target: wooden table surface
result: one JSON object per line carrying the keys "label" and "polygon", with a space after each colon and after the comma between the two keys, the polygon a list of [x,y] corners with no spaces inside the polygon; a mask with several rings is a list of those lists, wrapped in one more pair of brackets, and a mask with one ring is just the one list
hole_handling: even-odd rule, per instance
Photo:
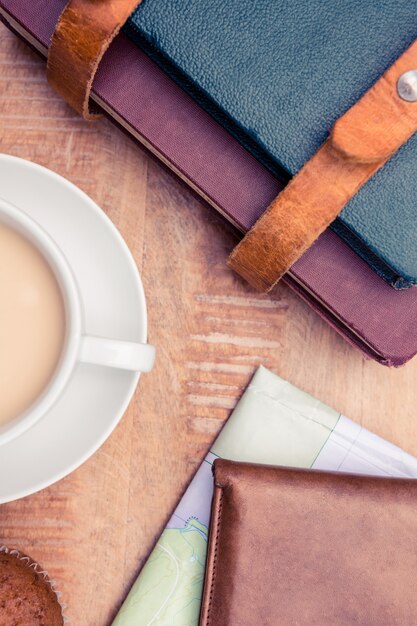
{"label": "wooden table surface", "polygon": [[234,243],[234,234],[221,218],[199,201],[173,176],[106,120],[90,125],[75,115],[51,90],[46,81],[44,64],[4,27],[0,25],[0,129],[1,151],[40,163],[66,177],[89,194],[113,220],[127,242],[141,271],[148,303],[149,339],[158,349],[155,371],[143,376],[130,407],[112,436],[90,460],[65,479],[35,495],[0,506],[0,542],[27,552],[44,565],[61,590],[71,623],[77,626],[109,625],[178,499],[255,370],[260,363],[384,437],[417,455],[417,359],[395,371],[366,360],[342,339],[285,286],[279,286],[271,297],[257,295],[227,269],[224,262]]}

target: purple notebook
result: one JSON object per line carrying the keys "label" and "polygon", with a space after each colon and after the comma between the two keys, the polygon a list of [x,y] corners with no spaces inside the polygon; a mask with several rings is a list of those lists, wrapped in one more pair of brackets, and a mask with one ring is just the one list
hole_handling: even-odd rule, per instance
{"label": "purple notebook", "polygon": [[[220,212],[242,232],[248,230],[281,189],[281,184],[189,96],[167,76],[140,50],[121,34],[113,43],[103,59],[93,86],[93,98],[109,116],[158,157],[192,187],[199,195]],[[284,280],[346,339],[358,347],[368,356],[386,365],[399,366],[417,354],[417,288],[398,292],[382,280],[329,229],[292,268]],[[65,4],[65,0],[0,0],[0,14],[9,27],[44,56],[57,19]]]}

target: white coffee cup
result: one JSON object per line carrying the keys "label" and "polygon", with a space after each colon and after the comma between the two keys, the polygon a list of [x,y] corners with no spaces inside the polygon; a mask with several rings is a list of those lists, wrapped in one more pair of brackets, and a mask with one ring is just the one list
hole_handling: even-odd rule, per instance
{"label": "white coffee cup", "polygon": [[43,417],[62,394],[67,385],[76,366],[79,362],[141,372],[147,372],[152,369],[155,356],[155,349],[152,345],[125,341],[88,335],[84,332],[84,324],[81,301],[75,278],[62,252],[53,240],[42,227],[25,213],[10,203],[0,198],[0,221],[19,232],[37,247],[49,264],[55,275],[62,292],[65,310],[66,335],[60,361],[51,380],[34,404],[23,413],[0,427],[0,445],[10,441],[27,430]]}

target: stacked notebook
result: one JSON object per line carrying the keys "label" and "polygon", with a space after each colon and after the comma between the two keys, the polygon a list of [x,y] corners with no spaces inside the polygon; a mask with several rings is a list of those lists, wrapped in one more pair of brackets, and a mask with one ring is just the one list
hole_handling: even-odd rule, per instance
{"label": "stacked notebook", "polygon": [[[285,54],[284,20],[277,20],[276,7],[261,1],[251,13],[247,3],[240,4],[242,23],[230,30],[234,42],[230,49],[224,48],[228,34],[217,27],[216,38],[211,40],[212,29],[202,25],[202,3],[197,0],[187,4],[165,1],[144,0],[125,28],[132,41],[122,34],[114,41],[101,64],[93,86],[93,98],[113,120],[149,149],[243,233],[250,228],[290,177],[318,145],[336,117],[359,96],[408,44],[414,35],[411,3],[401,2],[383,11],[382,23],[376,20],[375,29],[360,29],[364,53],[352,63],[353,77],[348,80],[352,93],[342,102],[329,102],[311,89],[323,79],[298,67],[297,81],[287,67],[279,65],[286,81],[272,80],[259,99],[275,113],[264,127],[251,103],[259,98],[247,52],[233,80],[231,54],[246,41],[255,59],[262,51],[256,49],[261,19],[275,26],[268,43],[276,50],[270,60],[271,48],[264,50],[265,76]],[[417,311],[417,291],[413,289],[394,290],[388,281],[402,288],[415,281],[415,227],[413,195],[410,186],[414,177],[413,138],[361,191],[348,206],[337,221],[292,268],[284,280],[343,336],[367,355],[386,365],[400,366],[417,353],[416,315]],[[0,0],[0,14],[8,26],[45,57],[50,38],[66,0],[48,1]],[[337,59],[347,62],[335,35],[320,19],[321,11],[311,18],[316,3],[310,4],[301,23],[306,52],[312,55],[314,33],[324,33],[321,42],[327,42],[313,66],[319,68],[329,50],[336,46],[334,69],[338,67]],[[350,0],[346,5],[345,23],[354,18],[356,27],[369,22],[372,7]],[[187,13],[184,23],[193,45],[185,46],[186,40],[178,34],[178,47],[173,46],[167,23],[180,24],[181,10]],[[235,3],[227,1],[219,12],[217,3],[205,8],[212,20],[222,15],[222,23],[232,23],[228,11],[236,10]],[[374,70],[364,62],[371,55],[380,63]],[[283,108],[284,103],[287,111],[299,111],[291,124]],[[363,80],[358,82],[358,65],[366,66]],[[386,41],[386,28],[394,34],[395,45]],[[225,93],[223,76],[233,88],[231,94]],[[222,59],[212,56],[220,46],[225,51]],[[390,231],[398,233],[393,246]],[[316,123],[322,113],[325,118],[321,125]],[[279,138],[279,144],[272,141],[272,135]],[[309,108],[304,120],[299,117]],[[365,218],[372,214],[373,223]],[[387,280],[376,275],[375,269]]]}
{"label": "stacked notebook", "polygon": [[[189,0],[186,4],[172,0],[143,0],[123,29],[137,44],[223,125],[278,178],[285,180],[294,175],[324,142],[336,120],[361,97],[417,37],[416,4],[407,0],[388,0],[378,9],[371,0],[346,0],[342,3],[326,0],[288,2],[264,0],[225,0],[207,3],[203,0]],[[417,224],[413,181],[417,175],[417,135],[348,203],[332,227],[379,273],[399,289],[417,283]]]}
{"label": "stacked notebook", "polygon": [[[307,491],[297,496],[299,484],[291,484],[283,513],[275,520],[282,525],[294,504],[299,508],[297,520],[286,531],[269,526],[271,507],[262,513],[261,506],[274,500],[275,486],[245,487],[243,497],[258,499],[227,520],[226,530],[235,531],[234,539],[229,533],[227,547],[238,548],[232,560],[218,575],[223,585],[222,603],[216,602],[217,617],[220,610],[230,609],[229,622],[223,622],[214,615],[208,622],[206,599],[201,624],[258,624],[262,591],[266,590],[281,618],[293,609],[292,619],[269,619],[264,615],[263,624],[414,624],[417,610],[412,576],[404,558],[404,569],[398,559],[404,549],[416,564],[416,552],[414,548],[416,482],[410,495],[399,483],[377,493],[370,478],[361,487],[359,478],[333,477],[327,498],[322,492],[315,495],[310,472]],[[198,470],[139,575],[112,626],[198,626],[205,574],[209,531],[213,486],[212,466],[218,458],[253,464],[258,463],[332,472],[351,473],[398,479],[417,479],[417,460],[265,369],[260,367]],[[310,594],[319,598],[319,616],[314,620],[296,614]],[[251,576],[262,563],[256,554],[264,556],[263,576],[250,588]],[[238,536],[239,528],[246,533],[248,516],[255,525],[249,539]],[[299,546],[299,561],[294,568],[285,556]],[[217,557],[223,560],[230,556],[221,536]],[[285,583],[288,591],[284,608],[279,601],[280,582]],[[251,565],[240,571],[242,560],[252,549]],[[240,617],[233,620],[234,610],[244,606],[246,610],[244,622]],[[271,563],[273,552],[280,549],[282,564]],[[350,611],[344,619],[335,619],[335,609]],[[412,614],[404,599],[414,598]],[[320,578],[327,570],[329,577],[324,585]],[[240,500],[232,498],[224,505],[237,504]],[[208,562],[210,568],[214,551],[210,550]],[[269,559],[264,548],[272,545]],[[399,571],[407,574],[400,584]],[[349,547],[349,533],[356,533]],[[373,587],[376,574],[381,584]],[[317,552],[319,537],[322,561]],[[245,604],[241,592],[251,601]],[[334,523],[325,526],[326,517]],[[221,595],[217,586],[214,593]]]}

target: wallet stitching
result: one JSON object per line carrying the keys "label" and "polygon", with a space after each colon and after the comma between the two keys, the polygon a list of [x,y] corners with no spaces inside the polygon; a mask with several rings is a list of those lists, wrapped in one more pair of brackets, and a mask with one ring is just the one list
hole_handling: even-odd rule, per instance
{"label": "wallet stitching", "polygon": [[209,601],[208,605],[207,614],[206,624],[209,625],[210,621],[210,615],[212,607],[212,603],[214,592],[215,579],[217,571],[217,563],[218,547],[220,531],[221,523],[221,518],[223,498],[223,494],[224,494],[222,485],[216,485],[221,491],[219,500],[218,509],[217,524],[213,556],[213,563],[212,576],[210,588]]}

